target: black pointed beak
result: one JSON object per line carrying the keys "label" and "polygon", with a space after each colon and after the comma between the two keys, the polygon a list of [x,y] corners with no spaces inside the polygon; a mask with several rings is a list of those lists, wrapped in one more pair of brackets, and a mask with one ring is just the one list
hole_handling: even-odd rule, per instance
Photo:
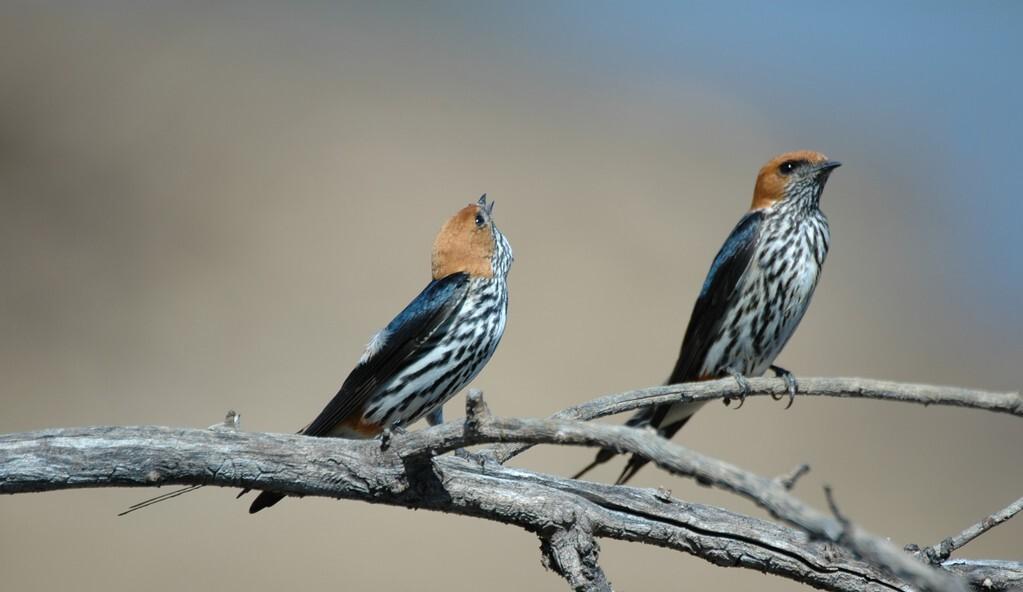
{"label": "black pointed beak", "polygon": [[831,160],[823,162],[817,165],[817,169],[822,172],[825,171],[829,172],[841,166],[842,162]]}
{"label": "black pointed beak", "polygon": [[487,202],[487,194],[485,193],[478,199],[477,203],[488,215],[492,214],[493,209],[496,202],[493,201]]}

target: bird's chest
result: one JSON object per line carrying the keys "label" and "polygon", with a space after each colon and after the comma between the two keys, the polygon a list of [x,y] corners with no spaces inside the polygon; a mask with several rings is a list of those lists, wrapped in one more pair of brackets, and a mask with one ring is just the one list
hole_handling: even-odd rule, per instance
{"label": "bird's chest", "polygon": [[813,293],[819,274],[819,268],[808,247],[803,241],[797,238],[775,240],[764,247],[755,259],[748,280],[751,292],[759,293],[764,303],[761,322],[767,328],[759,332],[763,333],[772,328],[782,328],[790,326],[801,314],[805,304]]}
{"label": "bird's chest", "polygon": [[767,370],[798,326],[813,294],[827,249],[826,229],[811,223],[806,223],[767,229],[736,292],[724,325],[725,330],[717,359],[708,361],[715,365],[714,372],[729,367],[747,375],[756,376]]}
{"label": "bird's chest", "polygon": [[480,282],[471,285],[469,293],[449,323],[439,328],[419,347],[416,355],[408,360],[372,397],[364,416],[376,423],[388,425],[398,422],[409,425],[440,406],[475,378],[495,351],[504,331],[507,302],[507,290],[502,282]]}
{"label": "bird's chest", "polygon": [[504,332],[507,308],[507,290],[504,282],[478,280],[479,284],[474,284],[468,296],[455,316],[451,329],[443,335],[437,336],[437,340],[441,346],[467,345],[479,355],[489,358]]}
{"label": "bird's chest", "polygon": [[800,224],[781,226],[767,233],[751,264],[748,291],[759,294],[763,304],[762,309],[751,318],[750,346],[764,370],[778,354],[796,328],[807,308],[816,286],[826,250],[827,238],[820,227],[810,221]]}

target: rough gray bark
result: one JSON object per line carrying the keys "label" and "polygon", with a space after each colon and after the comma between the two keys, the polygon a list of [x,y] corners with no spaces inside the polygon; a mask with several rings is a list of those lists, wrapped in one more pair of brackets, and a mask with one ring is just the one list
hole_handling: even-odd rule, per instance
{"label": "rough gray bark", "polygon": [[[576,590],[608,590],[612,588],[597,562],[597,537],[653,544],[690,553],[719,565],[752,568],[830,590],[958,590],[962,589],[1009,590],[1023,582],[1023,563],[942,561],[936,569],[856,527],[840,516],[828,516],[807,506],[788,493],[803,468],[778,479],[764,478],[673,444],[649,432],[564,419],[503,419],[491,417],[478,393],[468,397],[467,420],[415,432],[390,435],[386,441],[353,441],[286,435],[144,427],[73,428],[0,436],[0,494],[82,487],[200,484],[273,490],[296,495],[318,495],[463,514],[520,526],[539,535],[545,565],[563,576]],[[646,456],[665,469],[750,498],[792,528],[706,506],[681,502],[665,492],[583,482],[504,467],[488,453],[463,458],[437,455],[469,445],[487,443],[604,445]],[[919,402],[960,401],[955,404],[993,410],[1023,410],[1018,395],[977,396],[975,403],[961,393],[951,397],[940,388],[897,385]],[[586,407],[602,414],[606,406],[626,406],[644,394],[602,398],[605,404]],[[782,381],[768,378],[778,385],[753,384],[759,393],[782,392]],[[852,379],[832,392],[860,392]],[[723,398],[734,384],[721,383]],[[815,381],[804,378],[800,386],[805,390]]]}
{"label": "rough gray bark", "polygon": [[564,515],[557,513],[552,518],[553,524],[540,530],[541,549],[544,566],[563,576],[576,591],[609,591],[613,590],[598,562],[599,548],[587,520],[572,511]]}
{"label": "rough gray bark", "polygon": [[[998,393],[957,387],[893,382],[860,378],[802,378],[798,379],[799,397],[817,397],[858,398],[920,404],[926,406],[934,405],[970,408],[1023,417],[1023,398],[1016,392]],[[661,386],[634,390],[598,398],[566,409],[554,414],[552,418],[587,420],[633,411],[640,408],[665,403],[735,399],[741,392],[736,382],[731,377],[718,380]],[[776,378],[747,378],[751,391],[746,395],[752,397],[763,396],[782,397],[788,394],[787,385]],[[528,449],[529,445],[505,446],[495,451],[495,457],[503,462]]]}

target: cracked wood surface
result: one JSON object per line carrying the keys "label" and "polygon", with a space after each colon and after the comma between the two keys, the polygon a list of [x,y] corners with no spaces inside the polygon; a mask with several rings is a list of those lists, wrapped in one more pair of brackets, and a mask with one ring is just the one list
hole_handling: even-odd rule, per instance
{"label": "cracked wood surface", "polygon": [[[803,470],[774,479],[760,477],[639,430],[573,421],[564,415],[599,416],[662,397],[692,396],[691,384],[625,393],[592,401],[545,420],[492,418],[478,393],[468,397],[467,419],[420,431],[392,435],[385,446],[381,441],[354,441],[219,430],[176,429],[157,426],[70,428],[0,436],[0,493],[20,493],[71,488],[179,484],[270,489],[294,495],[324,496],[454,513],[515,525],[539,535],[545,565],[566,579],[576,590],[609,590],[612,586],[598,564],[598,537],[656,545],[689,553],[715,564],[756,569],[827,590],[1017,589],[1023,581],[1023,563],[956,559],[940,561],[936,570],[901,550],[893,564],[890,542],[879,557],[872,546],[879,542],[838,515],[828,516],[797,501],[787,492]],[[684,502],[666,492],[578,481],[502,466],[503,452],[541,443],[606,446],[647,455],[663,468],[750,498],[791,527],[709,506]],[[1018,394],[988,394],[971,401],[965,389],[900,385],[916,403],[952,404],[1018,415]],[[803,379],[800,387],[832,385],[832,393],[853,392],[849,381],[883,384],[855,379]],[[468,458],[438,455],[470,444],[505,443]],[[783,385],[782,381],[767,378],[778,385],[753,383],[756,393],[767,395]],[[721,380],[716,397],[728,396],[730,385]]]}

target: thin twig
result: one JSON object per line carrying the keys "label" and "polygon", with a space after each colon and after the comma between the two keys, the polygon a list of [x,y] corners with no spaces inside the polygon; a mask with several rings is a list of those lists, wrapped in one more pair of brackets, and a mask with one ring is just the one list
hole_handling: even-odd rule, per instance
{"label": "thin twig", "polygon": [[967,585],[962,579],[950,577],[946,572],[930,569],[920,569],[926,565],[908,553],[898,549],[889,541],[878,538],[865,532],[840,511],[832,488],[828,485],[824,485],[824,491],[830,511],[841,524],[843,530],[838,540],[856,555],[897,575],[909,579],[922,589],[965,590]]}
{"label": "thin twig", "polygon": [[788,473],[780,476],[775,479],[784,489],[791,491],[795,486],[798,480],[810,471],[810,466],[804,463],[799,465]]}
{"label": "thin twig", "polygon": [[1023,510],[1023,496],[1003,509],[990,515],[979,522],[967,528],[955,536],[947,538],[936,544],[922,550],[918,553],[922,555],[932,564],[939,564],[949,559],[953,552],[963,547],[989,530],[1008,520]]}

